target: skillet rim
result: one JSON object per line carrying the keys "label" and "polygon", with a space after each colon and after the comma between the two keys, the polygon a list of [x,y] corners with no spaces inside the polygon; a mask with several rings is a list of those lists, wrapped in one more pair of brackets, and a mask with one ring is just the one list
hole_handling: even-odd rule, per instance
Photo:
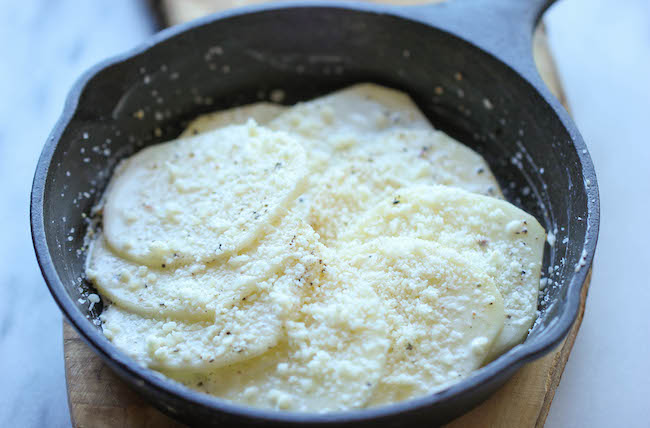
{"label": "skillet rim", "polygon": [[[187,401],[196,406],[254,420],[281,423],[335,423],[368,421],[410,412],[416,412],[432,406],[448,404],[487,383],[497,382],[500,377],[509,376],[525,363],[538,358],[549,352],[564,339],[577,316],[582,291],[593,261],[598,235],[600,213],[598,189],[594,168],[586,146],[575,125],[557,99],[538,81],[526,77],[505,62],[496,54],[480,47],[462,35],[413,17],[408,12],[408,7],[344,1],[320,1],[306,3],[298,1],[257,5],[223,11],[160,31],[139,46],[124,53],[105,60],[90,68],[75,82],[66,99],[62,113],[47,140],[38,161],[31,192],[30,219],[33,244],[39,266],[50,292],[63,313],[83,339],[101,358],[131,382],[165,396],[172,402]],[[146,55],[151,48],[184,33],[220,20],[244,15],[293,8],[313,8],[334,9],[389,16],[428,26],[470,44],[501,63],[528,83],[554,111],[569,135],[580,161],[583,177],[591,181],[591,185],[585,189],[588,211],[583,249],[587,252],[586,263],[579,271],[571,273],[564,310],[533,342],[525,341],[466,378],[437,393],[405,401],[373,408],[327,413],[285,412],[261,409],[237,404],[193,390],[166,378],[155,371],[142,367],[111,343],[77,308],[57,273],[47,244],[43,212],[45,185],[54,152],[64,132],[75,114],[81,97],[90,81],[106,68],[118,65],[133,58]]]}

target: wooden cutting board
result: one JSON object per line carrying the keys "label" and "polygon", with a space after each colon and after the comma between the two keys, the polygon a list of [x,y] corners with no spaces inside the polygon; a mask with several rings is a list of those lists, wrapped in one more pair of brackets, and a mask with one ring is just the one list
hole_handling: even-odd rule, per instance
{"label": "wooden cutting board", "polygon": [[[110,370],[81,339],[68,323],[64,322],[64,347],[67,388],[72,423],[74,427],[110,427],[131,428],[136,427],[177,428],[184,427],[147,404]],[[577,319],[565,341],[553,352],[543,358],[525,366],[486,402],[449,424],[447,428],[500,427],[543,427],[556,390],[582,320],[591,273],[581,297],[581,304]],[[263,2],[267,0],[152,0],[157,12],[166,24],[171,25],[190,20],[221,9]],[[547,43],[544,28],[540,27],[536,32],[534,44],[534,54],[540,73],[549,87],[566,107],[566,100]],[[425,3],[431,0],[391,0],[403,4]]]}

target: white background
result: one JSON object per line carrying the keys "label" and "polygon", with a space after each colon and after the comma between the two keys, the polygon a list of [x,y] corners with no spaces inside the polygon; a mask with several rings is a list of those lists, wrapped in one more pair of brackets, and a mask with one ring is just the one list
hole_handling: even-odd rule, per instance
{"label": "white background", "polygon": [[[547,13],[550,40],[574,116],[593,157],[601,191],[602,226],[585,318],[550,412],[547,427],[650,427],[650,282],[647,271],[650,266],[650,234],[647,219],[650,212],[650,0],[563,0]],[[28,205],[31,180],[40,149],[61,110],[66,93],[79,73],[100,60],[139,44],[154,30],[143,3],[131,0],[93,1],[33,0],[17,2],[1,1],[0,23],[0,220],[1,228],[0,253],[0,427],[69,427],[62,352],[61,317],[43,282],[32,252],[29,230]]]}

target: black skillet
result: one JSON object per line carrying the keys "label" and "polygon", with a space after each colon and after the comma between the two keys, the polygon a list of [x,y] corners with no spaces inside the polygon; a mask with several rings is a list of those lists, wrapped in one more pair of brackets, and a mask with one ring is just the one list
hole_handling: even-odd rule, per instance
{"label": "black skillet", "polygon": [[[374,4],[329,2],[269,4],[221,13],[158,33],[144,46],[92,68],[71,89],[62,115],[46,143],[36,169],[31,202],[31,224],[35,250],[45,280],[65,316],[87,342],[117,374],[161,410],[186,423],[218,426],[259,424],[264,426],[369,425],[442,424],[476,406],[525,363],[546,354],[565,337],[577,314],[580,296],[595,250],[599,221],[599,204],[595,173],[587,149],[573,122],[539,78],[531,54],[532,30],[550,0],[452,0],[438,5],[395,7]],[[83,280],[85,217],[97,201],[117,161],[144,146],[176,137],[187,120],[202,113],[271,97],[290,105],[360,81],[371,81],[404,90],[411,95],[434,124],[486,156],[508,199],[536,216],[548,231],[555,231],[555,246],[547,246],[544,269],[554,268],[553,283],[541,294],[539,319],[526,341],[468,378],[436,394],[380,408],[322,415],[273,412],[235,405],[189,390],[141,367],[108,342],[92,321],[102,309],[101,303],[89,312],[87,303],[79,304],[80,289],[88,286]]]}

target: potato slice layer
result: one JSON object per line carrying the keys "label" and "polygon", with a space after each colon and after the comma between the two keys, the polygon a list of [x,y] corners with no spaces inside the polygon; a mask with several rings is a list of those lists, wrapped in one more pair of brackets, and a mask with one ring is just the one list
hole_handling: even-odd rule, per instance
{"label": "potato slice layer", "polygon": [[508,202],[445,186],[416,186],[395,191],[393,196],[382,201],[358,219],[345,235],[348,241],[365,240],[384,236],[405,237],[429,240],[480,261],[482,269],[493,279],[504,299],[505,317],[505,326],[487,358],[495,358],[523,340],[536,317],[540,275],[545,237],[545,231],[534,217]]}
{"label": "potato slice layer", "polygon": [[394,129],[431,129],[431,125],[408,95],[396,90],[369,83],[364,83],[351,86],[328,95],[295,105],[268,123],[270,128],[288,131],[312,140],[316,143],[324,141],[328,145],[339,140],[344,141],[348,135],[375,134]]}
{"label": "potato slice layer", "polygon": [[267,353],[255,359],[214,371],[206,375],[170,375],[189,386],[229,400],[258,407],[297,411],[325,412],[363,407],[367,403],[378,384],[383,373],[389,341],[382,303],[369,284],[347,265],[336,261],[336,257],[322,258],[322,277],[318,285],[312,288],[291,320],[287,322],[286,340]]}
{"label": "potato slice layer", "polygon": [[436,392],[458,381],[523,340],[535,319],[545,232],[535,218],[505,201],[487,163],[477,152],[435,129],[406,93],[364,82],[291,107],[262,102],[203,115],[194,120],[177,140],[146,148],[119,164],[103,199],[103,229],[93,237],[85,273],[108,302],[101,316],[105,335],[140,363],[190,387],[238,403],[262,408],[307,412],[343,411],[401,401]]}
{"label": "potato slice layer", "polygon": [[487,164],[480,155],[442,133],[434,130],[404,130],[387,132],[373,138],[365,138],[352,141],[347,148],[336,151],[333,155],[334,160],[320,177],[312,179],[313,183],[309,192],[308,220],[327,245],[336,245],[337,236],[357,217],[381,200],[390,197],[398,189],[406,186],[440,184],[458,187],[473,192],[500,196],[499,187]]}
{"label": "potato slice layer", "polygon": [[384,304],[391,346],[387,355],[386,369],[372,400],[373,405],[395,402],[434,392],[468,375],[482,364],[491,346],[503,327],[504,314],[502,297],[490,277],[483,272],[479,263],[472,258],[462,257],[456,252],[427,241],[411,238],[379,238],[362,245],[350,246],[342,251],[342,256],[360,271],[359,275],[369,282]]}
{"label": "potato slice layer", "polygon": [[243,302],[233,307],[216,321],[189,322],[166,318],[160,319],[145,317],[124,310],[113,304],[102,313],[103,330],[106,336],[140,363],[154,369],[163,370],[203,372],[253,358],[267,351],[278,343],[281,322],[276,315],[266,311],[268,300],[267,301]]}
{"label": "potato slice layer", "polygon": [[293,308],[302,283],[313,274],[310,270],[317,259],[314,255],[320,245],[317,236],[312,229],[295,215],[288,215],[276,224],[267,226],[267,234],[244,252],[212,263],[164,268],[152,268],[125,260],[114,253],[100,236],[94,242],[89,255],[86,273],[103,295],[122,308],[147,317],[167,317],[181,320],[198,321],[208,321],[250,295],[274,292],[276,299],[287,300],[282,310]]}
{"label": "potato slice layer", "polygon": [[260,102],[206,114],[202,115],[191,121],[187,128],[181,134],[179,138],[189,137],[224,127],[239,124],[245,124],[250,119],[255,120],[258,124],[263,125],[273,119],[286,110],[286,107],[276,104],[265,102]]}
{"label": "potato slice layer", "polygon": [[146,148],[124,161],[115,173],[106,195],[104,210],[104,229],[107,242],[118,254],[128,260],[155,267],[196,263],[208,263],[242,248],[254,241],[265,225],[273,221],[302,190],[306,173],[304,150],[296,139],[284,133],[271,131],[251,123],[223,128],[188,139],[182,139]]}
{"label": "potato slice layer", "polygon": [[[252,358],[265,352],[284,338],[285,324],[300,306],[304,296],[311,288],[319,286],[322,273],[322,247],[312,229],[294,216],[287,216],[252,252],[232,257],[222,265],[208,266],[201,270],[181,268],[157,273],[154,281],[143,267],[123,262],[103,246],[99,255],[94,248],[88,273],[102,294],[112,300],[114,304],[103,314],[104,332],[120,347],[126,349],[142,363],[154,368],[180,370],[208,370]],[[115,268],[118,276],[130,278],[130,282],[119,281],[106,283],[103,279],[111,277],[110,270]]]}

